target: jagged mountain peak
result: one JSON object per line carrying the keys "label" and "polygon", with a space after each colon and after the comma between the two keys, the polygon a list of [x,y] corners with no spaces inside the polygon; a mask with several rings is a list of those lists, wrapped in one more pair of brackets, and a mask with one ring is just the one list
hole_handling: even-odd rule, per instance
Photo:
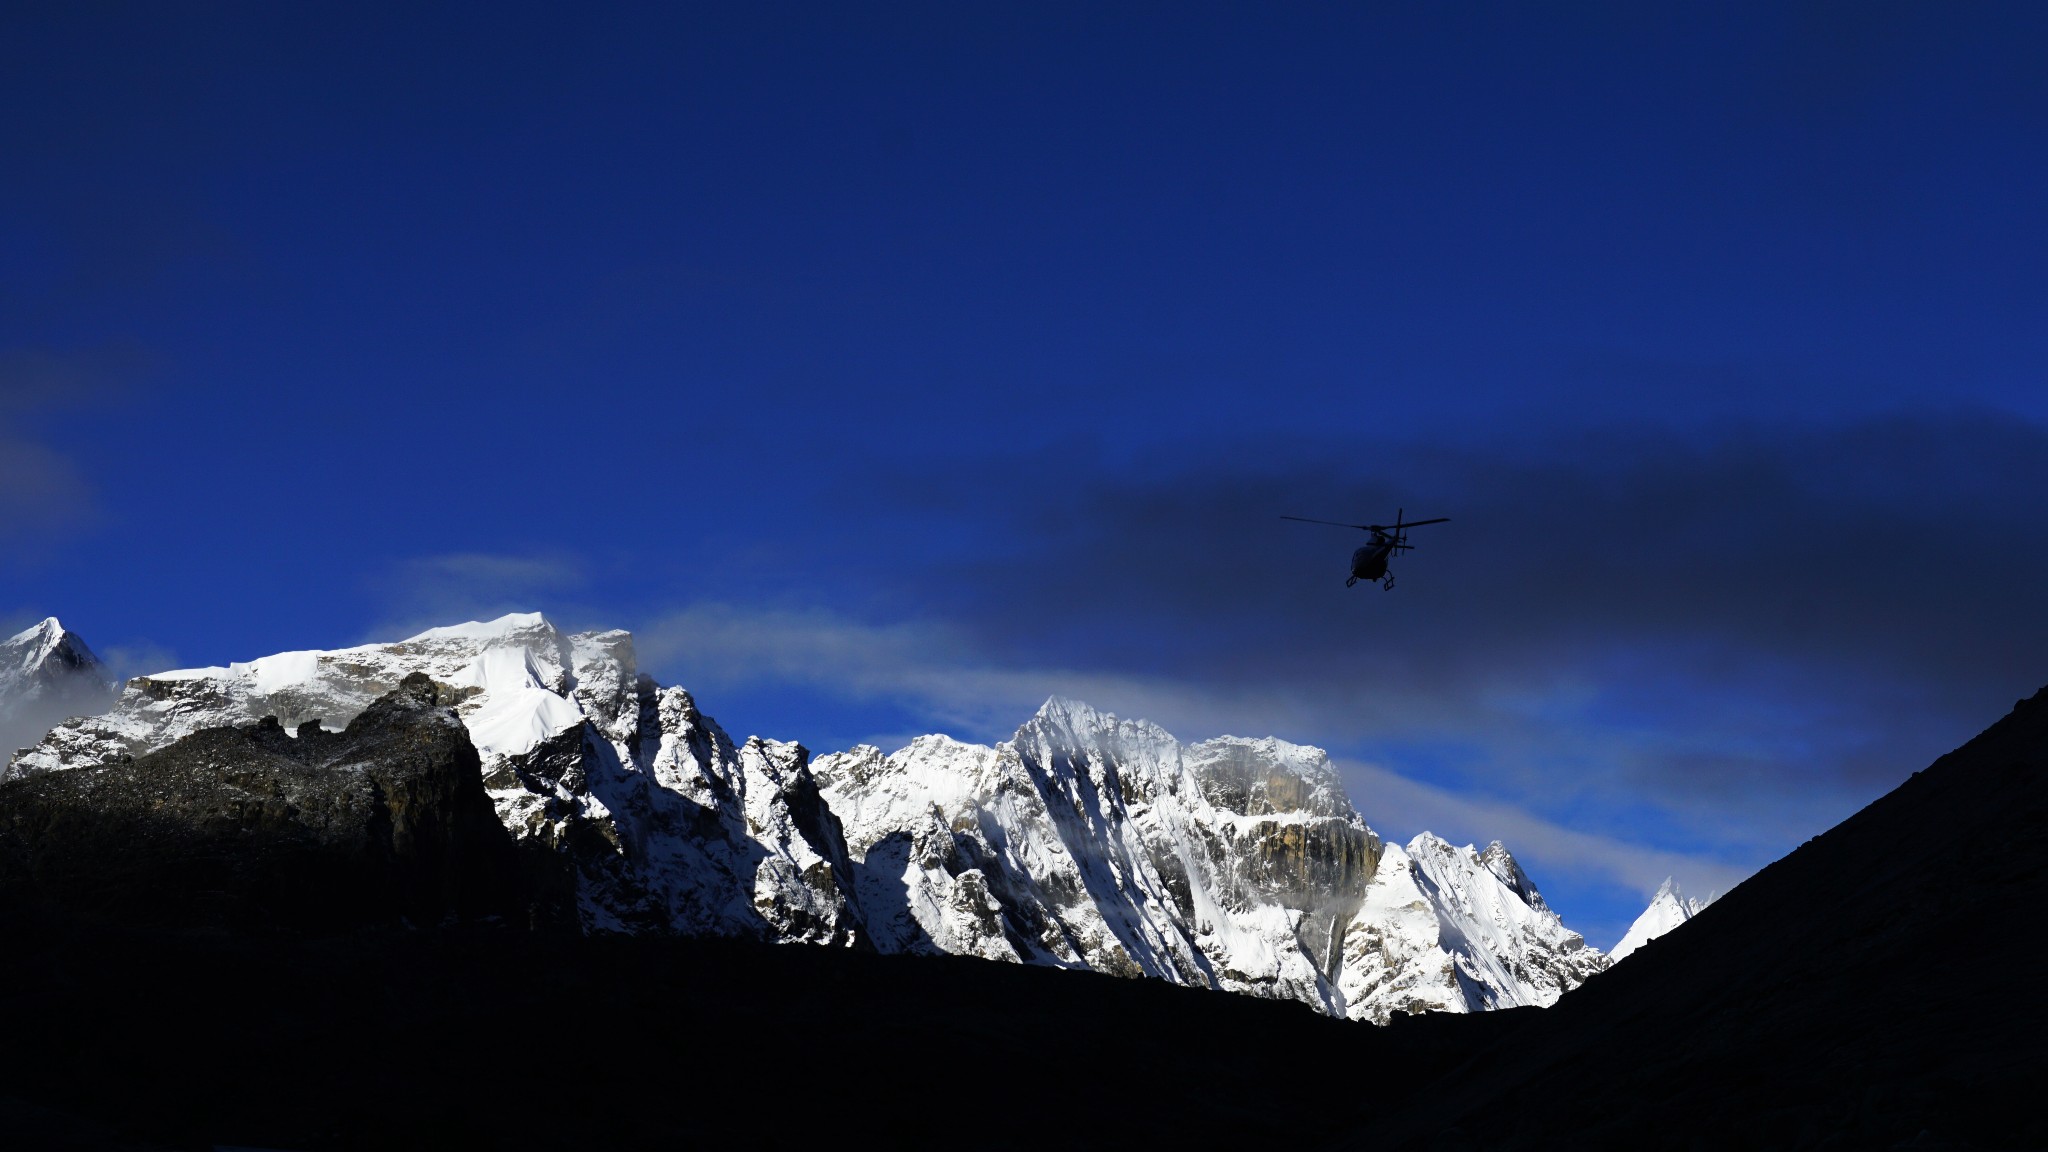
{"label": "jagged mountain peak", "polygon": [[116,689],[97,656],[80,636],[52,616],[0,642],[0,754],[36,740],[54,724],[69,716],[96,711],[106,706]]}
{"label": "jagged mountain peak", "polygon": [[1033,728],[1063,730],[1083,739],[1108,734],[1142,734],[1149,738],[1178,743],[1164,729],[1148,720],[1124,717],[1097,708],[1085,701],[1053,695],[1047,699],[1018,732]]}
{"label": "jagged mountain peak", "polygon": [[0,645],[0,677],[33,675],[38,669],[98,669],[102,663],[78,634],[65,628],[57,617],[51,616],[12,636]]}
{"label": "jagged mountain peak", "polygon": [[1547,905],[1537,888],[1501,840],[1493,840],[1477,855],[1480,864],[1534,908],[1548,910]]}
{"label": "jagged mountain peak", "polygon": [[[1428,830],[1424,830],[1412,838],[1405,847],[1410,856],[1417,856],[1427,853],[1447,854],[1459,850],[1447,840]],[[1467,845],[1465,850],[1470,851],[1472,846]]]}
{"label": "jagged mountain peak", "polygon": [[[1048,696],[1034,713],[1034,718],[1064,721],[1100,722],[1104,715],[1086,702],[1054,694]],[[1109,720],[1115,720],[1112,715]]]}
{"label": "jagged mountain peak", "polygon": [[1147,720],[1125,719],[1098,710],[1085,703],[1055,696],[1048,699],[1033,717],[1017,729],[1007,745],[1027,761],[1045,770],[1055,770],[1062,764],[1095,778],[1097,787],[1108,783],[1101,770],[1104,765],[1123,765],[1148,782],[1147,793],[1159,787],[1171,787],[1181,772],[1182,745],[1168,732]]}
{"label": "jagged mountain peak", "polygon": [[1711,894],[1703,899],[1685,897],[1676,879],[1667,875],[1644,911],[1609,953],[1610,959],[1617,962],[1654,940],[1668,933],[1687,921],[1711,904],[1718,894]]}
{"label": "jagged mountain peak", "polygon": [[11,651],[17,648],[27,649],[31,646],[39,648],[53,638],[61,635],[64,630],[58,618],[51,616],[13,635],[5,642],[5,646]]}

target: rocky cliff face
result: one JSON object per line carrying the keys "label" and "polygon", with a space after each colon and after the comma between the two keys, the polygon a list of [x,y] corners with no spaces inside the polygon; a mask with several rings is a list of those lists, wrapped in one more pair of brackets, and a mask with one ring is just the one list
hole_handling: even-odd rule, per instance
{"label": "rocky cliff face", "polygon": [[311,720],[343,724],[412,675],[427,678],[475,742],[483,788],[500,823],[533,859],[551,861],[574,892],[573,917],[586,932],[733,936],[954,955],[1082,969],[1304,1002],[1327,1014],[1384,1022],[1395,1014],[1550,1003],[1606,961],[1562,925],[1504,847],[1456,848],[1424,833],[1404,849],[1383,843],[1353,808],[1324,752],[1272,739],[1221,738],[1185,746],[1160,728],[1055,699],[994,748],[927,735],[891,755],[866,746],[811,762],[802,746],[754,738],[738,745],[683,691],[637,674],[630,635],[615,631],[563,635],[536,614],[425,631],[405,641],[137,677],[105,714],[66,721],[12,760],[9,775],[34,781],[144,756],[200,729],[278,717],[277,738]]}
{"label": "rocky cliff face", "polygon": [[498,821],[481,785],[478,756],[465,729],[429,678],[415,674],[362,711],[343,733],[328,732],[315,720],[289,735],[273,717],[248,726],[206,728],[153,753],[72,771],[37,774],[0,784],[0,891],[133,926],[339,930],[383,921],[431,925],[447,918],[531,918],[550,896],[567,897],[568,888],[525,873],[512,839]]}

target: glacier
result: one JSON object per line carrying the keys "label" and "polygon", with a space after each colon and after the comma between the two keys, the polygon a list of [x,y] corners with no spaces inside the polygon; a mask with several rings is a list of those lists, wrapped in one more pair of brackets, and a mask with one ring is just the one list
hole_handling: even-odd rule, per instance
{"label": "glacier", "polygon": [[1402,846],[1385,842],[1364,822],[1323,750],[1270,738],[1221,737],[1185,745],[1159,727],[1054,697],[1001,744],[977,745],[929,734],[890,754],[868,745],[815,758],[799,743],[730,737],[681,687],[664,687],[639,672],[629,632],[562,632],[537,613],[425,631],[409,639],[133,677],[104,712],[67,719],[11,759],[0,778],[73,770],[146,754],[202,729],[275,717],[288,732],[342,725],[415,672],[437,684],[468,729],[497,818],[517,837],[562,855],[574,876],[581,931],[711,935],[871,949],[885,953],[943,953],[1136,977],[1304,1003],[1333,1016],[1383,1023],[1398,1014],[1548,1005],[1611,962],[1559,919],[1502,844],[1455,846],[1425,831]]}

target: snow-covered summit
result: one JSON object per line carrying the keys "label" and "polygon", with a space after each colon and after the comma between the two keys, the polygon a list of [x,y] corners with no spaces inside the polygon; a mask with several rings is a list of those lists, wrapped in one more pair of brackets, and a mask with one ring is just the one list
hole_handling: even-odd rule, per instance
{"label": "snow-covered summit", "polygon": [[37,747],[18,754],[9,770],[23,774],[103,761],[112,755],[140,755],[205,727],[242,723],[274,714],[288,730],[313,719],[338,729],[414,671],[467,695],[459,708],[484,756],[526,754],[542,738],[582,720],[582,714],[562,708],[574,682],[572,642],[538,614],[527,614],[430,630],[398,642],[329,650],[290,651],[222,666],[178,669],[132,678],[112,712],[80,724],[62,726]]}
{"label": "snow-covered summit", "polygon": [[0,642],[0,701],[17,701],[39,690],[47,690],[68,677],[84,673],[103,685],[100,660],[77,634],[67,629],[54,615]]}
{"label": "snow-covered summit", "polygon": [[588,929],[712,934],[845,943],[856,938],[858,917],[840,884],[850,869],[836,825],[818,800],[801,747],[756,739],[737,746],[680,688],[663,689],[637,671],[630,635],[619,630],[565,634],[537,613],[427,630],[397,642],[282,653],[218,667],[184,669],[133,678],[108,712],[63,723],[11,761],[11,775],[88,767],[156,750],[200,729],[277,717],[289,732],[306,723],[339,728],[411,674],[423,673],[447,690],[481,757],[485,783],[501,820],[516,835],[568,856],[577,873],[580,911]]}
{"label": "snow-covered summit", "polygon": [[1404,850],[1382,842],[1355,811],[1324,751],[1271,738],[1222,737],[1184,746],[1163,729],[1054,696],[1008,740],[991,748],[928,735],[889,755],[869,746],[822,758],[813,766],[828,803],[844,824],[872,940],[884,951],[939,951],[1136,975],[1308,1003],[1330,1014],[1383,1022],[1393,1014],[1549,1003],[1606,963],[1558,921],[1503,846],[1456,849],[1425,833]]}
{"label": "snow-covered summit", "polygon": [[56,617],[49,617],[0,643],[0,753],[35,740],[55,722],[75,713],[97,711],[109,702],[114,691],[101,662],[79,635],[65,628]]}
{"label": "snow-covered summit", "polygon": [[1647,907],[1608,955],[1616,963],[1649,942],[1671,931],[1696,915],[1716,898],[1711,893],[1706,899],[1686,898],[1673,878],[1667,876]]}

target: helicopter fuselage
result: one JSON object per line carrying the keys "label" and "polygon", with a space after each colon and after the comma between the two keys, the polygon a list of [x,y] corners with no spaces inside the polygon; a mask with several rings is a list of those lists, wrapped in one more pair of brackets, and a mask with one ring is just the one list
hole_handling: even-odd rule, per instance
{"label": "helicopter fuselage", "polygon": [[1356,549],[1351,558],[1351,579],[1355,581],[1377,581],[1386,575],[1391,547],[1389,543],[1374,542]]}

